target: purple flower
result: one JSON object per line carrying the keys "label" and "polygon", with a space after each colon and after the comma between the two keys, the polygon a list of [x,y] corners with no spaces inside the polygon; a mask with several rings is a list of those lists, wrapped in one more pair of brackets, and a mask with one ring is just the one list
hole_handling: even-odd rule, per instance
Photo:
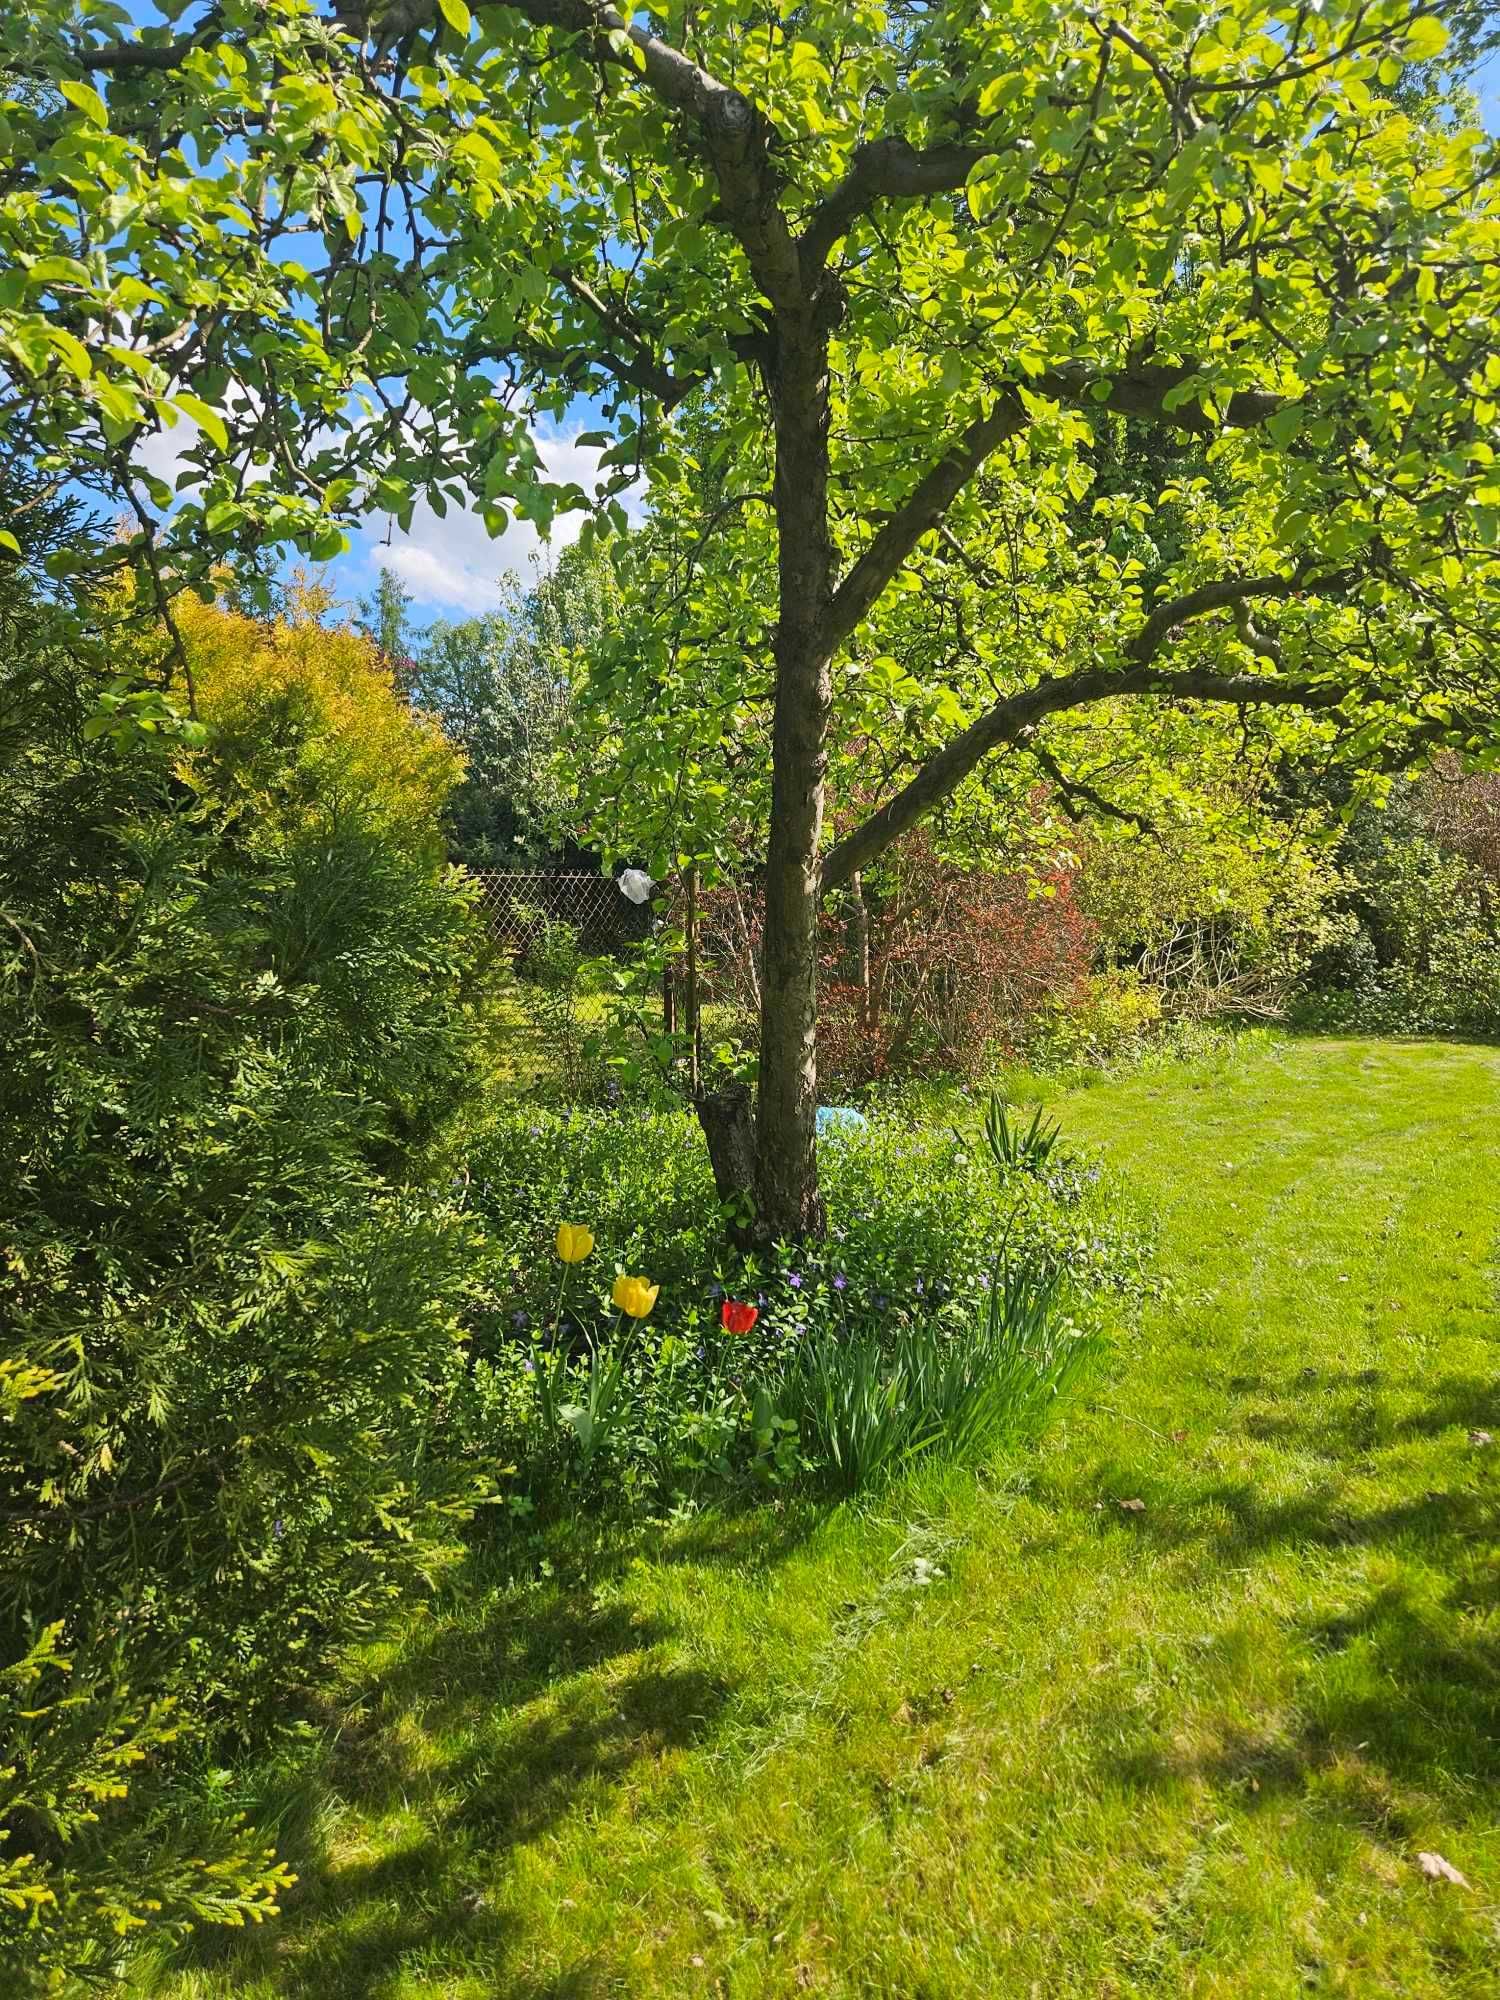
{"label": "purple flower", "polygon": [[762,1292],[757,1294],[757,1302],[760,1309],[763,1311],[767,1308],[767,1296]]}
{"label": "purple flower", "polygon": [[916,1280],[915,1289],[917,1296],[923,1296],[924,1292],[924,1281],[920,1278]]}
{"label": "purple flower", "polygon": [[277,1539],[283,1538],[284,1534],[284,1524],[281,1518],[276,1518],[273,1524],[273,1536]]}
{"label": "purple flower", "polygon": [[842,1272],[838,1272],[833,1279],[833,1286],[835,1290],[840,1291],[844,1290],[847,1285],[847,1276]]}
{"label": "purple flower", "polygon": [[881,1293],[876,1295],[875,1302],[876,1309],[880,1311],[885,1310],[888,1304],[888,1300],[885,1294]]}
{"label": "purple flower", "polygon": [[533,1361],[529,1359],[524,1362],[524,1372],[531,1374],[535,1374],[535,1365]]}
{"label": "purple flower", "polygon": [[530,1324],[528,1316],[523,1310],[517,1310],[513,1315],[513,1325],[518,1330],[523,1330]]}
{"label": "purple flower", "polygon": [[803,1282],[802,1275],[797,1272],[792,1272],[788,1274],[788,1282],[791,1287],[800,1289]]}

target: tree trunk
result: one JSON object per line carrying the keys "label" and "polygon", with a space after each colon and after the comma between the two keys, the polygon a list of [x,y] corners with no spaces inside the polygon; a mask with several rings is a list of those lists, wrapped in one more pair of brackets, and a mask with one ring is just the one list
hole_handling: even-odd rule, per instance
{"label": "tree trunk", "polygon": [[772,807],[767,857],[755,1189],[761,1228],[770,1238],[796,1239],[822,1232],[823,1214],[817,1180],[816,945],[831,679],[829,613],[832,591],[832,551],[827,512],[828,454],[827,332],[819,302],[811,302],[804,320],[780,316],[770,385],[775,411],[776,460],[774,500],[778,541],[778,623],[776,632]]}
{"label": "tree trunk", "polygon": [[755,1125],[749,1088],[744,1083],[732,1082],[714,1091],[699,1094],[695,1107],[706,1139],[717,1195],[726,1208],[729,1240],[743,1250],[762,1246],[766,1240],[759,1223],[752,1194],[755,1183]]}

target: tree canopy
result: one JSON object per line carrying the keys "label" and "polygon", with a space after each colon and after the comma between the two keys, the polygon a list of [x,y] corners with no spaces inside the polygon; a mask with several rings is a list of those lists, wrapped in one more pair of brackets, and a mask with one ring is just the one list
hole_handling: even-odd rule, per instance
{"label": "tree canopy", "polygon": [[[643,724],[625,751],[642,789],[681,760],[681,717],[735,716],[760,694],[767,788],[759,1198],[770,1228],[812,1226],[816,900],[1005,750],[1061,761],[1070,718],[1131,698],[1148,752],[1166,703],[1310,716],[1345,755],[1396,763],[1438,746],[1485,754],[1493,733],[1499,359],[1495,147],[1457,116],[1413,107],[1410,69],[1442,58],[1444,9],[1391,0],[1100,7],[1068,1],[675,6],[628,14],[595,0],[348,2],[335,20],[299,0],[164,6],[162,25],[137,33],[107,0],[21,0],[0,30],[7,84],[0,228],[4,426],[18,444],[134,513],[137,555],[161,603],[194,562],[290,537],[316,556],[338,545],[338,521],[477,501],[497,531],[516,513],[542,526],[587,496],[545,478],[532,429],[589,403],[606,467],[603,525],[624,531],[623,491],[638,483],[659,515],[701,508],[695,403],[709,407],[720,495],[694,531],[704,552],[727,532],[730,561],[674,546],[682,602],[697,622],[643,633]],[[903,741],[865,815],[824,841],[828,760],[841,735],[889,737],[893,701]],[[177,496],[142,461],[155,429],[187,420]]]}

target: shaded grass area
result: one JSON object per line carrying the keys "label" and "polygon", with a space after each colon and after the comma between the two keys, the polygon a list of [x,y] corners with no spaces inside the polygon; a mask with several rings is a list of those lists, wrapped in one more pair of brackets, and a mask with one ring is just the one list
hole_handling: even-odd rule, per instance
{"label": "shaded grass area", "polygon": [[[550,1543],[475,1565],[463,1588],[358,1662],[329,1717],[315,1783],[288,1792],[281,1837],[304,1877],[278,1928],[142,1973],[137,1990],[187,2000],[490,2000],[650,1994],[1167,1996],[1394,1995],[1490,2000],[1500,1989],[1500,1450],[1500,1357],[1493,1258],[1500,1215],[1500,1051],[1460,1045],[1309,1041],[1262,1047],[1237,1061],[1102,1084],[1055,1102],[1066,1129],[1129,1172],[1162,1213],[1164,1291],[1031,1457],[975,1478],[936,1472],[862,1508],[766,1510]],[[1427,1880],[1416,1858],[1441,1852],[1473,1887]]]}

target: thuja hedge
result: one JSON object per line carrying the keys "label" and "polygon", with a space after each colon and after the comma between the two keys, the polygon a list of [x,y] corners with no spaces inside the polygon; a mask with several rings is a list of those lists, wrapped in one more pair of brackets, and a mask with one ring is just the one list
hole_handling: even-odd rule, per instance
{"label": "thuja hedge", "polygon": [[[472,1228],[443,1193],[454,1114],[483,1088],[479,931],[435,836],[457,761],[399,702],[372,650],[346,633],[264,628],[208,611],[186,619],[198,719],[183,684],[143,693],[77,618],[11,586],[0,605],[0,783],[0,1532],[0,1989],[51,1990],[107,1971],[141,1928],[245,1921],[274,1907],[285,1870],[235,1822],[176,1807],[191,1767],[256,1735],[316,1677],[321,1659],[407,1585],[477,1496],[476,1474],[427,1449],[461,1356],[461,1299]],[[379,765],[362,768],[350,701],[382,732]]]}

